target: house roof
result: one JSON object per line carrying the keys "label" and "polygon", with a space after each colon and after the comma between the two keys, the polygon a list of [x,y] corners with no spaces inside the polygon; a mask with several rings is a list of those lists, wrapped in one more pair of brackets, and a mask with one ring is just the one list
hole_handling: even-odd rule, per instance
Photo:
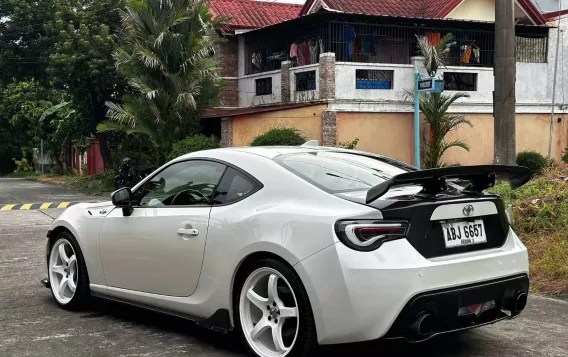
{"label": "house roof", "polygon": [[253,114],[276,111],[281,110],[292,109],[310,106],[323,103],[323,102],[309,102],[289,104],[281,104],[258,107],[240,108],[236,109],[228,108],[212,108],[206,111],[202,116],[203,119],[219,118],[224,117],[233,117],[238,115]]}
{"label": "house roof", "polygon": [[[334,12],[338,12],[382,16],[421,18],[444,19],[458,6],[464,1],[462,0],[356,0],[307,0],[300,13],[300,16],[316,12],[321,9]],[[546,23],[546,20],[534,5],[531,0],[517,0],[517,2],[529,15],[536,23],[541,25]]]}
{"label": "house roof", "polygon": [[210,0],[210,11],[215,16],[225,16],[230,18],[228,26],[234,29],[253,29],[268,26],[298,17],[299,13],[303,5],[262,1],[248,0]]}

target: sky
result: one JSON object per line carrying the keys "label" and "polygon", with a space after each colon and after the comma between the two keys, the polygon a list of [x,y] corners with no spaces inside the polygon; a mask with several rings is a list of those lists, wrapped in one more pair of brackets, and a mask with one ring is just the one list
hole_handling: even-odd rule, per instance
{"label": "sky", "polygon": [[557,11],[559,7],[559,1],[562,1],[562,9],[568,9],[568,0],[533,0],[537,5],[544,12]]}

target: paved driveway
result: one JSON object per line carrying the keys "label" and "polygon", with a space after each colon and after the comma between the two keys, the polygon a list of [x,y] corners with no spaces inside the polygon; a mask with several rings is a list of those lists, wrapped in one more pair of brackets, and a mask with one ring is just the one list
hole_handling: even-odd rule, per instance
{"label": "paved driveway", "polygon": [[[39,284],[44,265],[45,233],[52,220],[61,210],[50,209],[42,211],[0,211],[0,357],[19,356],[95,356],[99,357],[138,356],[206,356],[243,356],[242,349],[225,337],[198,328],[183,320],[119,304],[96,301],[92,307],[80,312],[71,312],[60,309],[53,300],[49,291]],[[456,335],[439,338],[424,344],[412,345],[396,342],[375,342],[322,348],[322,356],[406,356],[437,357],[486,356],[490,357],[539,356],[568,356],[568,302],[532,296],[525,312],[519,319]],[[0,180],[0,205],[3,197],[37,203],[46,197],[61,201],[61,196],[70,201],[93,198],[67,190],[34,183],[30,186],[25,182]],[[10,187],[26,187],[29,192],[19,192]]]}

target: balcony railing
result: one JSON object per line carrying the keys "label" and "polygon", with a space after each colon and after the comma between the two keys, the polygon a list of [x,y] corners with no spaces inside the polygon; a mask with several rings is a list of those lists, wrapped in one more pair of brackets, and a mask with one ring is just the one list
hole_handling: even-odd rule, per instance
{"label": "balcony railing", "polygon": [[[320,54],[324,52],[335,52],[337,61],[365,63],[410,64],[410,59],[418,54],[417,37],[426,36],[431,43],[436,44],[447,34],[452,34],[454,38],[449,54],[448,65],[455,66],[469,66],[494,67],[495,32],[492,24],[424,20],[424,24],[416,23],[422,20],[396,20],[388,18],[373,19],[362,22],[344,15],[341,19],[329,20],[295,26],[291,23],[281,26],[274,26],[247,34],[245,55],[246,59],[245,72],[249,74],[279,69],[282,61],[290,60],[293,67],[317,63]],[[548,29],[535,27],[518,26],[516,32],[517,42],[516,53],[518,62],[547,62]]]}

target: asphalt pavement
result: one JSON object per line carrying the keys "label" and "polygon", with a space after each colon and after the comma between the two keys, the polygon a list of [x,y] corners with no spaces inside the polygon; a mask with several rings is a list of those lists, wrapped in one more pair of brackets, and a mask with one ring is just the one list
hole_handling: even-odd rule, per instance
{"label": "asphalt pavement", "polygon": [[[67,311],[58,307],[49,290],[40,285],[39,280],[44,270],[45,234],[54,217],[61,213],[61,209],[21,211],[0,211],[0,357],[23,356],[95,356],[99,357],[154,356],[166,357],[181,356],[244,356],[243,349],[230,338],[201,329],[187,321],[120,304],[96,300],[86,309],[76,312]],[[568,301],[532,295],[527,308],[518,319],[458,334],[434,339],[424,344],[412,345],[401,342],[383,341],[327,347],[322,348],[321,356],[378,356],[463,357],[484,356],[491,357],[512,356],[568,356]],[[31,203],[53,201],[88,201],[106,199],[78,193],[68,189],[15,179],[0,179],[0,203]]]}

